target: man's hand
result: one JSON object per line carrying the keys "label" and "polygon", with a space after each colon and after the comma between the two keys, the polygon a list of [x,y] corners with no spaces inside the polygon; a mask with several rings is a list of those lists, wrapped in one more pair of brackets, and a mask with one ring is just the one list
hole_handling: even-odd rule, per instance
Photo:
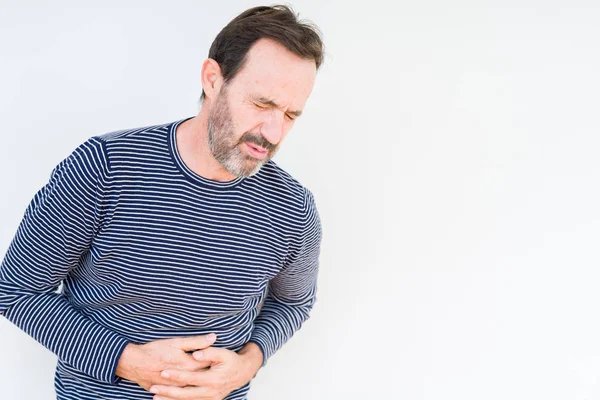
{"label": "man's hand", "polygon": [[211,360],[196,359],[187,351],[205,350],[213,344],[216,339],[216,334],[206,335],[157,340],[142,345],[130,344],[125,348],[119,360],[116,371],[116,375],[139,384],[142,388],[149,390],[153,384],[169,384],[170,381],[160,376],[161,371],[166,370],[199,371],[211,365]]}
{"label": "man's hand", "polygon": [[154,400],[221,400],[234,390],[245,385],[254,377],[262,364],[263,358],[261,350],[255,343],[249,342],[237,353],[227,349],[211,347],[194,353],[194,358],[199,361],[207,361],[211,364],[210,369],[195,372],[171,369],[164,370],[161,375],[171,382],[166,385],[153,385],[149,391],[156,394]]}

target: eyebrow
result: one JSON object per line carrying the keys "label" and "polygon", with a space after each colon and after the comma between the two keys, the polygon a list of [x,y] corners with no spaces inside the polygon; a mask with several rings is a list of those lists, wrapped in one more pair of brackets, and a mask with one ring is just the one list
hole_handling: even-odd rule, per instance
{"label": "eyebrow", "polygon": [[[263,104],[268,105],[275,108],[281,109],[282,107],[273,100],[265,97],[263,96],[251,96],[253,100],[257,101]],[[293,111],[288,111],[289,114],[292,114],[298,117],[302,114],[302,110],[291,110]]]}

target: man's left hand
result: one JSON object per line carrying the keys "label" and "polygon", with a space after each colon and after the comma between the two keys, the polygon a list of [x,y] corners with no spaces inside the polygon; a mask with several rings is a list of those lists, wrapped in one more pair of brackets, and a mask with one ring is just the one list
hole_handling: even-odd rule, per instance
{"label": "man's left hand", "polygon": [[[160,375],[172,382],[173,386],[161,385],[155,385],[150,388],[150,392],[155,393],[154,400],[222,400],[232,391],[247,384],[256,374],[262,363],[262,354],[258,358],[256,351],[253,355],[250,351],[241,351],[237,353],[227,349],[214,347],[210,347],[193,353],[194,358],[199,361],[210,361],[212,366],[208,369],[198,371],[170,370],[164,370]],[[251,345],[257,346],[253,342]]]}

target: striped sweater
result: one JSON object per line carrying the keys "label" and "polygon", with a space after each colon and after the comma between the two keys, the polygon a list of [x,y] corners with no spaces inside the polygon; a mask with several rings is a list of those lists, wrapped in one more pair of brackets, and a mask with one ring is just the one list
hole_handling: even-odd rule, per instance
{"label": "striped sweater", "polygon": [[[37,192],[26,209],[23,218],[0,266],[0,313],[59,357],[54,382],[58,399],[152,399],[153,395],[132,382],[114,375],[118,360],[127,343],[141,344],[158,339],[217,333],[215,346],[237,351],[250,340],[258,344],[264,355],[264,364],[300,328],[315,303],[321,231],[320,221],[312,193],[270,160],[254,176],[223,182],[206,179],[187,167],[180,156],[175,141],[176,127],[186,119],[170,123],[107,133],[89,138],[53,169],[48,183]],[[230,394],[226,399],[246,399],[249,383]]]}

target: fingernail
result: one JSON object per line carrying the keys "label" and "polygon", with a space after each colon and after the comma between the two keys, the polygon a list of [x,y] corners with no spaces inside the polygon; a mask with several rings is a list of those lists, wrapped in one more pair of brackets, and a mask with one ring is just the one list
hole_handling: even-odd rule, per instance
{"label": "fingernail", "polygon": [[207,340],[211,341],[216,339],[216,334],[212,333],[207,335]]}
{"label": "fingernail", "polygon": [[193,355],[195,359],[200,359],[202,356],[203,355],[201,351],[195,351]]}
{"label": "fingernail", "polygon": [[158,392],[157,388],[153,386],[154,387],[151,387],[149,391],[152,393],[157,394]]}
{"label": "fingernail", "polygon": [[169,378],[170,376],[169,372],[165,371],[162,371],[161,374],[161,376],[165,378]]}

